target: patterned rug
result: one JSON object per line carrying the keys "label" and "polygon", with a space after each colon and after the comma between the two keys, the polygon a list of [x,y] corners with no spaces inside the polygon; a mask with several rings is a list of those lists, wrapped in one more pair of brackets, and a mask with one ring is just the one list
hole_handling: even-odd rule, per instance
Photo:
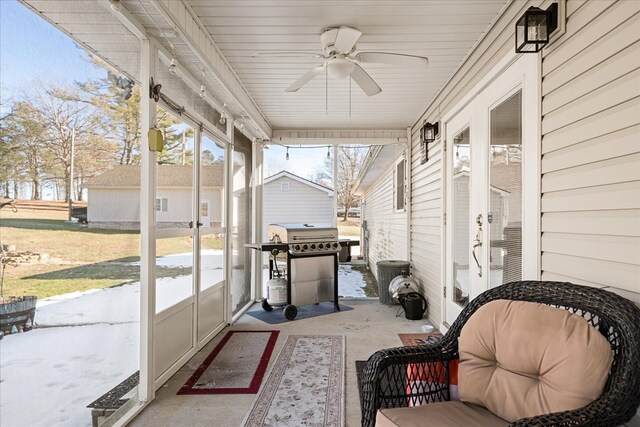
{"label": "patterned rug", "polygon": [[249,427],[274,426],[282,427],[315,426],[336,427],[344,425],[345,337],[336,335],[292,335],[288,338],[259,394],[243,425]]}
{"label": "patterned rug", "polygon": [[279,331],[229,331],[178,392],[178,394],[254,394],[258,391],[267,367],[278,336]]}

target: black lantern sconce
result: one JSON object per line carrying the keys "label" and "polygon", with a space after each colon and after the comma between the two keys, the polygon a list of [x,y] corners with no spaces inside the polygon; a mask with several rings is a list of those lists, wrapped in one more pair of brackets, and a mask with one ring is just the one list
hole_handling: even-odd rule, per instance
{"label": "black lantern sconce", "polygon": [[538,52],[549,42],[550,34],[558,27],[558,3],[553,3],[546,11],[536,7],[530,7],[516,23],[516,53],[533,53]]}
{"label": "black lantern sconce", "polygon": [[439,126],[438,122],[434,123],[426,122],[420,130],[420,139],[422,143],[422,159],[421,163],[424,164],[428,159],[428,144],[434,142],[439,133]]}

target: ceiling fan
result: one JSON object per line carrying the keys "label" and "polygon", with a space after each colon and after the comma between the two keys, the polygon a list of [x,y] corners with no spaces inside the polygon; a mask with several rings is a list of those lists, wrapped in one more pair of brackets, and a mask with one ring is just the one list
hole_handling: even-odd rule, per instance
{"label": "ceiling fan", "polygon": [[421,68],[425,69],[428,65],[428,61],[426,57],[383,52],[356,52],[356,44],[362,34],[359,30],[345,26],[330,28],[324,31],[320,37],[323,53],[292,51],[259,52],[252,55],[254,57],[311,57],[325,60],[323,64],[308,71],[284,90],[288,92],[296,92],[316,76],[325,73],[328,77],[340,79],[350,77],[356,82],[366,95],[371,96],[379,94],[382,90],[373,79],[359,64],[364,63],[377,63],[408,67]]}

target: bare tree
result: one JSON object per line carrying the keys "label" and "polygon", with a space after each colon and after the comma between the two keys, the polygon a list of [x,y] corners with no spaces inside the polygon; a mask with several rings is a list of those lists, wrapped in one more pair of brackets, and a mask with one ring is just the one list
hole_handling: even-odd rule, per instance
{"label": "bare tree", "polygon": [[359,147],[338,147],[338,181],[336,185],[332,185],[333,179],[333,159],[326,159],[323,166],[318,170],[312,180],[325,186],[334,188],[338,203],[344,207],[344,212],[343,221],[347,221],[349,209],[358,205],[358,198],[355,193],[355,184],[366,155],[366,150]]}
{"label": "bare tree", "polygon": [[[108,143],[104,138],[104,128],[99,111],[92,105],[78,101],[79,95],[71,90],[58,87],[40,89],[36,94],[29,97],[37,115],[45,129],[44,145],[51,161],[48,167],[50,175],[62,179],[67,189],[71,188],[71,154],[74,150],[74,159],[96,159],[113,158],[113,145]],[[93,167],[90,172],[84,171],[91,176],[100,171]],[[65,195],[66,202],[74,196],[67,191]],[[80,160],[77,164],[79,172],[83,169]],[[98,169],[106,169],[105,165],[99,164]]]}

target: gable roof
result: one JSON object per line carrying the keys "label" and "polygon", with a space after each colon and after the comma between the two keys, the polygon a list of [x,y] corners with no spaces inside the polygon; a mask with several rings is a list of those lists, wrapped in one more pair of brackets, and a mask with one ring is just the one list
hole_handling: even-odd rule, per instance
{"label": "gable roof", "polygon": [[[140,165],[118,165],[101,174],[91,178],[87,182],[83,184],[83,188],[109,188],[140,187],[140,176],[141,174]],[[193,184],[193,167],[190,165],[158,165],[156,170],[158,187],[191,187]],[[224,180],[224,165],[220,162],[212,165],[206,165],[201,167],[201,180],[203,186],[212,187],[222,187]],[[211,185],[206,185],[209,183],[215,183]]]}
{"label": "gable roof", "polygon": [[330,196],[334,196],[334,190],[306,179],[287,171],[283,171],[285,170],[279,172],[264,179],[264,183],[265,185],[276,180],[281,178],[286,177],[306,185],[325,192]]}

